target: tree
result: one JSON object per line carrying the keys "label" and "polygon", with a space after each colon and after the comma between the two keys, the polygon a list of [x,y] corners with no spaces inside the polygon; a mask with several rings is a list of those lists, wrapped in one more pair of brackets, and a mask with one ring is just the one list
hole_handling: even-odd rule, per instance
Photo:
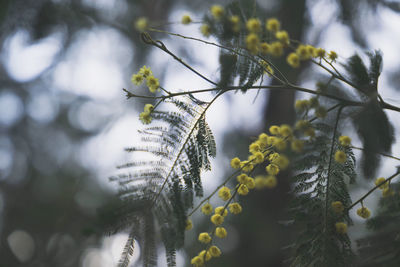
{"label": "tree", "polygon": [[[142,31],[141,37],[144,43],[155,47],[169,55],[193,73],[209,83],[213,88],[175,92],[162,86],[149,68],[145,66],[132,76],[132,82],[139,86],[145,81],[148,88],[155,96],[141,95],[125,89],[128,98],[143,98],[154,101],[156,105],[146,104],[139,120],[151,125],[140,131],[144,145],[126,149],[130,152],[148,152],[156,157],[150,161],[136,161],[125,164],[122,168],[132,168],[130,172],[111,178],[121,185],[120,196],[122,200],[120,216],[116,229],[130,228],[130,235],[121,259],[121,266],[128,266],[134,238],[142,241],[144,266],[156,265],[156,225],[160,226],[160,232],[166,251],[168,266],[175,266],[175,251],[183,246],[185,231],[192,228],[191,216],[200,208],[205,215],[211,215],[208,229],[198,235],[198,240],[204,244],[201,251],[190,260],[193,265],[201,266],[212,258],[220,256],[221,250],[215,246],[214,239],[226,237],[226,229],[222,226],[227,212],[238,214],[243,210],[236,197],[248,195],[250,189],[273,188],[277,185],[276,175],[288,168],[290,203],[286,210],[287,222],[296,234],[295,240],[288,248],[286,255],[293,266],[350,266],[363,263],[364,259],[355,256],[347,230],[352,221],[349,212],[358,205],[357,215],[365,219],[370,217],[370,211],[363,202],[374,190],[381,189],[384,199],[381,212],[368,225],[377,227],[376,220],[380,221],[388,215],[389,206],[393,209],[398,200],[397,185],[394,181],[400,171],[395,169],[390,177],[377,179],[374,186],[359,199],[352,202],[348,185],[357,183],[355,148],[362,151],[361,165],[363,174],[367,177],[374,177],[380,162],[380,156],[393,157],[388,154],[394,141],[394,129],[384,110],[399,112],[400,108],[386,102],[378,92],[378,81],[382,68],[382,56],[380,51],[367,53],[368,61],[367,65],[357,54],[338,64],[338,53],[314,47],[289,38],[288,32],[281,29],[279,20],[259,18],[234,3],[225,7],[214,5],[202,21],[201,32],[206,37],[214,35],[218,42],[214,42],[152,28],[145,18],[138,20],[137,28]],[[236,157],[231,160],[231,168],[236,169],[210,195],[204,196],[201,181],[201,172],[210,168],[209,158],[216,155],[215,140],[206,121],[206,113],[219,97],[233,91],[266,90],[298,91],[314,95],[310,100],[298,100],[295,105],[298,115],[295,125],[272,125],[267,133],[261,133],[249,146],[249,158],[245,160]],[[178,56],[163,42],[152,38],[152,31],[220,47],[220,76],[217,82],[198,71]],[[290,67],[296,69],[306,63],[320,67],[325,73],[316,78],[317,89],[301,87],[291,82],[278,59],[283,56]],[[395,266],[399,261],[397,248],[386,246],[382,250],[391,256],[386,258],[376,254],[371,257],[377,262]],[[362,148],[352,146],[350,137],[340,134],[345,124],[351,122],[362,142]],[[216,208],[213,215],[211,204],[218,196],[224,201],[222,206]],[[195,95],[207,92],[214,93],[210,100],[198,100]],[[191,24],[191,17],[183,16],[182,24]],[[168,104],[173,105],[175,109],[164,111]],[[262,83],[268,76],[272,78],[266,85]],[[195,195],[201,199],[197,205],[194,201]],[[392,238],[390,245],[396,242],[396,238]],[[229,183],[237,177],[236,183]],[[361,247],[361,252],[367,248]]]}

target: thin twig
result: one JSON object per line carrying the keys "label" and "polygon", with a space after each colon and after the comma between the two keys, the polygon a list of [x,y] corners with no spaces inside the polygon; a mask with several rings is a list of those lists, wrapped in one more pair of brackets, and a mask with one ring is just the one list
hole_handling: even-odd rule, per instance
{"label": "thin twig", "polygon": [[[400,161],[400,158],[387,154],[379,152],[373,152],[382,156],[383,156],[394,159]],[[364,149],[359,147],[351,146],[350,147],[354,149],[361,150],[363,151]]]}
{"label": "thin twig", "polygon": [[398,169],[398,171],[394,174],[388,178],[384,181],[378,184],[370,190],[364,195],[359,199],[356,201],[345,210],[349,210],[351,209],[356,205],[361,202],[369,195],[378,188],[384,184],[389,182],[398,175],[400,174],[400,169]]}
{"label": "thin twig", "polygon": [[338,110],[335,123],[332,139],[332,142],[330,152],[328,167],[327,180],[326,190],[325,203],[325,226],[324,231],[327,231],[328,227],[328,210],[329,200],[330,182],[330,178],[333,155],[335,144],[337,129],[340,118],[341,112],[344,107],[342,104]]}

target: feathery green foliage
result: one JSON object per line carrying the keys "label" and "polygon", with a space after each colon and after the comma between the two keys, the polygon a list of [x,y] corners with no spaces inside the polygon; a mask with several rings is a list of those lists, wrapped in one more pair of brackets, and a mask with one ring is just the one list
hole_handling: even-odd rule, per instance
{"label": "feathery green foliage", "polygon": [[[293,165],[293,170],[296,174],[292,177],[294,186],[292,191],[295,195],[290,208],[294,221],[294,226],[300,233],[292,247],[295,253],[291,261],[291,266],[350,266],[353,256],[350,240],[347,234],[336,233],[335,222],[341,222],[352,223],[348,213],[336,214],[331,207],[331,203],[335,201],[341,201],[345,207],[352,203],[348,192],[347,183],[355,181],[355,158],[351,149],[342,147],[337,141],[336,129],[324,123],[316,123],[317,135],[315,139],[307,143],[303,152],[295,161]],[[338,149],[346,152],[347,160],[343,165],[332,160],[332,152]],[[336,136],[332,141],[332,135]]]}
{"label": "feathery green foliage", "polygon": [[[360,255],[360,259],[359,266],[383,266],[394,267],[400,265],[400,230],[399,226],[400,218],[400,194],[394,194],[396,195],[381,198],[379,205],[378,214],[377,214],[367,222],[367,227],[374,232],[368,236],[357,241],[358,248]],[[397,192],[400,187],[399,181],[396,183],[391,183],[390,187]]]}
{"label": "feathery green foliage", "polygon": [[[156,266],[157,262],[156,241],[156,226],[161,229],[161,238],[166,250],[168,266],[175,266],[175,250],[183,246],[184,232],[186,225],[186,213],[193,205],[194,196],[203,196],[203,190],[200,177],[202,170],[210,170],[209,157],[215,157],[216,153],[215,141],[210,128],[205,120],[205,108],[194,104],[188,97],[167,101],[175,106],[176,111],[156,111],[152,113],[153,121],[159,121],[160,125],[148,127],[140,131],[142,142],[149,145],[128,148],[127,152],[134,152],[134,158],[140,159],[120,166],[120,169],[128,168],[131,172],[109,178],[118,183],[120,187],[119,195],[122,201],[119,210],[119,220],[113,229],[124,229],[129,231],[129,237],[123,252],[119,265],[128,266],[130,257],[133,252],[133,242],[135,238],[143,248],[142,259],[143,266]],[[150,157],[147,161],[141,157]]]}
{"label": "feathery green foliage", "polygon": [[345,67],[351,79],[355,84],[358,91],[369,97],[365,99],[367,103],[363,106],[355,109],[352,116],[354,125],[363,143],[363,156],[361,163],[363,171],[366,177],[373,177],[380,162],[380,158],[377,153],[390,152],[392,144],[395,140],[393,127],[387,117],[385,113],[376,98],[378,81],[382,68],[382,56],[380,50],[373,53],[367,53],[370,60],[368,69],[358,55],[352,56]]}

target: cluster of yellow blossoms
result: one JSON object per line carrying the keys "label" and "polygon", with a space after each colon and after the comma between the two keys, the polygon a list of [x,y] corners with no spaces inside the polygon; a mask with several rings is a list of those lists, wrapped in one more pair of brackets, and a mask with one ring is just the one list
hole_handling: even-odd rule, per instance
{"label": "cluster of yellow blossoms", "polygon": [[[155,93],[159,87],[159,83],[158,79],[154,77],[152,72],[150,68],[145,66],[143,66],[139,71],[138,73],[132,75],[131,79],[132,83],[138,86],[142,84],[144,80],[146,80],[146,84],[148,87],[150,92]],[[152,122],[151,114],[155,107],[151,104],[146,104],[142,113],[140,113],[139,118],[142,122],[144,124],[148,124]]]}
{"label": "cluster of yellow blossoms", "polygon": [[375,180],[375,185],[378,186],[379,184],[379,189],[383,190],[382,191],[382,196],[385,197],[393,196],[396,193],[390,187],[390,183],[385,181],[387,180],[383,177],[380,177]]}
{"label": "cluster of yellow blossoms", "polygon": [[[220,249],[216,246],[212,244],[214,235],[215,236],[221,239],[227,237],[227,232],[225,228],[221,226],[224,222],[225,218],[228,214],[228,208],[230,213],[234,214],[238,214],[243,210],[240,204],[236,202],[230,203],[233,197],[229,188],[224,186],[220,188],[218,194],[221,199],[227,203],[223,206],[219,206],[214,209],[214,215],[213,213],[213,206],[209,203],[204,204],[201,208],[202,213],[206,215],[211,215],[210,220],[215,226],[215,229],[211,233],[203,232],[198,235],[198,241],[202,243],[207,245],[206,249],[202,250],[198,255],[192,258],[191,263],[195,266],[203,266],[205,262],[210,260],[221,255]],[[188,220],[186,230],[192,229],[193,225],[191,220]]]}
{"label": "cluster of yellow blossoms", "polygon": [[[342,202],[340,201],[335,201],[331,203],[332,210],[337,214],[341,215],[345,208]],[[363,206],[363,204],[362,203],[362,207],[357,210],[357,215],[365,219],[366,219],[370,217],[371,213],[369,209]],[[337,233],[342,234],[348,233],[347,232],[347,224],[344,222],[337,222],[335,225]]]}
{"label": "cluster of yellow blossoms", "polygon": [[[343,164],[346,162],[347,158],[346,154],[345,152],[341,150],[337,150],[335,153],[334,157],[335,161],[341,164]],[[350,146],[351,142],[351,138],[347,136],[340,136],[339,138],[339,142],[342,147],[346,147]]]}
{"label": "cluster of yellow blossoms", "polygon": [[[218,257],[222,252],[213,244],[213,237],[224,238],[228,235],[226,229],[222,226],[228,213],[234,214],[238,214],[242,212],[242,206],[236,202],[231,202],[236,195],[246,196],[252,189],[274,188],[277,184],[277,180],[276,175],[282,170],[286,169],[289,165],[289,160],[285,155],[278,153],[285,151],[290,143],[293,151],[300,152],[303,146],[303,141],[294,138],[294,134],[292,128],[288,125],[274,125],[269,128],[269,134],[265,133],[261,133],[256,140],[249,145],[249,157],[245,160],[241,160],[237,157],[233,158],[230,163],[231,167],[241,172],[236,176],[237,182],[235,189],[231,189],[225,185],[221,186],[218,191],[218,197],[226,204],[213,209],[212,205],[208,202],[201,207],[202,214],[210,215],[210,221],[215,227],[211,233],[205,232],[199,234],[198,241],[207,245],[206,249],[201,251],[198,255],[192,258],[191,263],[195,266],[203,266],[205,262],[214,257]],[[250,176],[257,166],[266,162],[265,175],[259,175],[254,178]],[[187,224],[187,230],[192,229],[192,222],[188,219]]]}
{"label": "cluster of yellow blossoms", "polygon": [[[362,207],[356,210],[357,215],[364,219],[368,219],[370,217],[371,213],[371,211],[361,203],[362,205]],[[331,203],[331,206],[334,212],[341,215],[345,208],[341,201],[335,201]],[[343,222],[338,222],[334,225],[336,226],[336,231],[341,234],[345,234],[347,231],[347,224]]]}
{"label": "cluster of yellow blossoms", "polygon": [[[270,18],[265,20],[264,26],[259,18],[250,18],[244,23],[242,23],[238,15],[227,16],[223,7],[219,5],[215,5],[210,8],[211,17],[217,22],[219,22],[225,25],[230,25],[230,30],[234,33],[239,33],[242,26],[247,32],[245,43],[247,49],[254,55],[260,54],[264,56],[270,55],[276,57],[284,56],[284,48],[291,48],[293,52],[289,53],[286,59],[288,64],[293,67],[296,68],[300,66],[300,62],[314,58],[325,59],[330,61],[330,63],[335,62],[338,57],[337,53],[333,51],[327,53],[324,49],[315,47],[311,45],[300,44],[296,47],[292,46],[288,32],[281,29],[281,23],[275,18]],[[201,33],[206,37],[210,36],[212,29],[210,25],[206,23],[200,26]],[[187,24],[188,19],[183,17],[182,22],[183,24]]]}
{"label": "cluster of yellow blossoms", "polygon": [[142,84],[145,79],[146,81],[146,85],[148,86],[149,90],[151,93],[155,93],[159,87],[160,85],[158,79],[154,77],[152,72],[150,68],[145,66],[143,66],[139,71],[138,73],[132,75],[131,80],[132,83],[138,86]]}

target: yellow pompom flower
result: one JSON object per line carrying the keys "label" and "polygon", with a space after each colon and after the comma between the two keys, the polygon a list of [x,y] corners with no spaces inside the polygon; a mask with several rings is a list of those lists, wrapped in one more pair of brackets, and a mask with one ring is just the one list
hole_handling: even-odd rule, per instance
{"label": "yellow pompom flower", "polygon": [[311,137],[311,138],[315,137],[315,129],[310,127],[311,128],[307,128],[304,132],[305,135]]}
{"label": "yellow pompom flower", "polygon": [[300,65],[300,59],[298,55],[295,53],[294,52],[290,53],[287,57],[287,62],[290,66],[294,68],[298,68]]}
{"label": "yellow pompom flower", "polygon": [[257,33],[261,31],[261,23],[259,19],[255,18],[250,18],[246,23],[246,27],[248,31],[253,33]]}
{"label": "yellow pompom flower", "polygon": [[295,129],[298,130],[304,131],[305,130],[311,127],[311,123],[309,121],[305,120],[298,120],[300,121],[296,122]]}
{"label": "yellow pompom flower", "polygon": [[159,82],[158,79],[153,76],[149,76],[148,75],[146,84],[149,88],[149,91],[153,93],[155,93],[159,86]]}
{"label": "yellow pompom flower", "polygon": [[390,188],[388,187],[384,189],[383,188],[382,195],[383,197],[387,197],[392,196],[396,193]]}
{"label": "yellow pompom flower", "polygon": [[213,214],[215,215],[211,216],[211,222],[215,225],[219,226],[220,225],[224,222],[224,217],[219,214]]}
{"label": "yellow pompom flower", "polygon": [[288,45],[290,42],[288,33],[285,31],[278,31],[277,33],[276,31],[275,37],[284,45]]}
{"label": "yellow pompom flower", "polygon": [[139,117],[140,121],[144,124],[150,124],[152,120],[152,118],[150,114],[151,113],[145,112],[141,112],[139,115]]}
{"label": "yellow pompom flower", "polygon": [[323,107],[321,106],[317,108],[316,107],[315,113],[316,117],[321,118],[325,118],[327,114],[327,110]]}
{"label": "yellow pompom flower", "polygon": [[221,215],[221,216],[225,217],[229,214],[228,213],[227,209],[224,208],[224,206],[218,206],[220,207],[216,207],[215,210],[215,214]]}
{"label": "yellow pompom flower", "polygon": [[212,213],[213,209],[212,205],[210,203],[206,203],[206,204],[202,206],[201,210],[203,214],[208,215],[210,215]]}
{"label": "yellow pompom flower", "polygon": [[135,26],[136,30],[143,32],[144,31],[148,28],[149,24],[147,18],[143,17],[138,18],[135,22]]}
{"label": "yellow pompom flower", "polygon": [[277,150],[281,151],[285,150],[287,146],[287,142],[282,138],[275,138],[274,146]]}
{"label": "yellow pompom flower", "polygon": [[277,137],[273,136],[269,136],[267,140],[267,145],[274,145],[275,142]]}
{"label": "yellow pompom flower", "polygon": [[232,203],[228,205],[229,210],[231,213],[236,215],[242,212],[242,208],[240,204],[236,202]]}
{"label": "yellow pompom flower", "polygon": [[241,184],[245,184],[246,182],[248,177],[247,174],[241,173],[243,174],[241,174],[237,176],[237,181]]}
{"label": "yellow pompom flower", "polygon": [[261,133],[258,137],[258,141],[265,146],[267,145],[268,135],[265,133]]}
{"label": "yellow pompom flower", "polygon": [[311,45],[307,45],[306,47],[309,52],[309,53],[311,57],[315,57],[315,54],[316,50],[315,52],[316,48],[315,47]]}
{"label": "yellow pompom flower", "polygon": [[237,191],[239,195],[243,195],[244,196],[248,194],[249,192],[249,190],[247,186],[243,184],[241,184],[238,189]]}
{"label": "yellow pompom flower", "polygon": [[272,153],[268,156],[268,160],[272,163],[279,158],[280,154],[275,152],[276,153]]}
{"label": "yellow pompom flower", "polygon": [[260,49],[261,54],[266,55],[269,53],[270,49],[269,44],[265,42],[262,42],[260,45],[259,51]]}
{"label": "yellow pompom flower", "polygon": [[334,212],[338,213],[342,213],[344,210],[344,206],[341,201],[335,201],[331,203],[331,206],[334,211]]}
{"label": "yellow pompom flower", "polygon": [[213,5],[210,10],[213,17],[217,20],[221,19],[224,14],[224,8],[220,5]]}
{"label": "yellow pompom flower", "polygon": [[225,186],[221,188],[220,189],[218,193],[218,196],[224,201],[226,201],[231,198],[231,192],[229,188]]}
{"label": "yellow pompom flower", "polygon": [[204,261],[209,261],[212,257],[211,253],[209,251],[203,250],[197,255],[203,259],[203,261],[206,260]]}
{"label": "yellow pompom flower", "polygon": [[254,153],[260,151],[261,149],[260,145],[258,143],[254,142],[250,144],[249,147],[249,151],[250,153]]}
{"label": "yellow pompom flower", "polygon": [[252,161],[256,164],[259,164],[263,162],[264,160],[264,156],[262,152],[255,152],[253,155],[253,160],[255,161]]}
{"label": "yellow pompom flower", "polygon": [[281,42],[274,42],[270,44],[270,53],[272,56],[279,57],[283,55],[283,46]]}
{"label": "yellow pompom flower", "polygon": [[257,189],[261,189],[267,186],[265,186],[265,182],[266,178],[263,176],[259,175],[255,177],[255,188]]}
{"label": "yellow pompom flower", "polygon": [[266,168],[267,173],[270,175],[277,175],[279,172],[279,168],[276,164],[270,163],[272,164],[269,164]]}
{"label": "yellow pompom flower", "polygon": [[340,151],[342,150],[337,150],[335,153],[334,157],[335,161],[341,164],[345,163],[347,157],[345,153],[346,152]]}
{"label": "yellow pompom flower", "polygon": [[343,222],[338,222],[335,224],[336,232],[340,234],[344,234],[347,233],[347,224]]}
{"label": "yellow pompom flower", "polygon": [[242,161],[241,163],[241,167],[244,172],[249,172],[253,170],[254,166],[251,162],[247,161]]}
{"label": "yellow pompom flower", "polygon": [[144,108],[144,112],[150,113],[154,110],[154,106],[151,104],[145,104]]}
{"label": "yellow pompom flower", "polygon": [[266,74],[271,77],[274,75],[274,71],[270,65],[264,60],[262,60],[258,63],[260,63],[264,69],[264,72],[262,73]]}
{"label": "yellow pompom flower", "polygon": [[211,246],[208,250],[210,253],[212,257],[219,257],[221,255],[221,251],[220,250],[217,246]]}
{"label": "yellow pompom flower", "polygon": [[220,238],[225,238],[227,236],[227,232],[225,228],[223,227],[217,227],[215,230],[215,235]]}
{"label": "yellow pompom flower", "polygon": [[250,49],[250,52],[254,53],[254,54],[258,52],[259,40],[259,39],[258,35],[254,34],[255,33],[251,33],[246,36],[246,46],[249,51]]}
{"label": "yellow pompom flower", "polygon": [[186,224],[185,230],[187,230],[187,231],[192,229],[193,228],[193,224],[191,220],[189,219],[187,219]]}
{"label": "yellow pompom flower", "polygon": [[328,59],[329,59],[333,62],[335,62],[338,57],[337,53],[334,51],[330,51],[330,53],[328,55]]}
{"label": "yellow pompom flower", "polygon": [[275,18],[271,18],[266,21],[266,28],[267,30],[272,32],[276,32],[280,30],[280,22]]}
{"label": "yellow pompom flower", "polygon": [[239,32],[240,30],[240,20],[239,16],[235,15],[234,15],[229,18],[231,19],[229,19],[232,25],[232,31],[235,32]]}
{"label": "yellow pompom flower", "polygon": [[195,257],[191,259],[191,264],[195,266],[196,267],[200,267],[204,265],[204,261],[203,258],[199,257],[200,256],[195,256]]}
{"label": "yellow pompom flower", "polygon": [[288,137],[292,135],[292,128],[288,125],[284,124],[279,127],[279,131],[278,131],[280,135],[284,137]]}
{"label": "yellow pompom flower", "polygon": [[253,178],[249,177],[248,177],[245,184],[248,188],[249,189],[254,189],[255,185],[255,182]]}
{"label": "yellow pompom flower", "polygon": [[340,136],[339,138],[339,142],[341,146],[346,147],[348,147],[351,143],[351,138],[347,136]]}
{"label": "yellow pompom flower", "polygon": [[202,233],[200,233],[198,237],[198,239],[201,243],[205,243],[206,244],[210,242],[211,242],[212,239],[208,233],[204,232]]}
{"label": "yellow pompom flower", "polygon": [[133,74],[131,78],[131,82],[136,85],[138,86],[141,85],[144,80],[144,76],[140,74]]}
{"label": "yellow pompom flower", "polygon": [[200,26],[200,32],[204,35],[202,36],[209,37],[211,33],[211,28],[208,24],[204,24]]}
{"label": "yellow pompom flower", "polygon": [[365,207],[361,207],[363,208],[359,208],[357,211],[357,215],[365,219],[369,218],[371,214],[371,213],[369,209]]}
{"label": "yellow pompom flower", "polygon": [[269,130],[272,135],[278,135],[280,130],[279,126],[273,125],[269,127]]}
{"label": "yellow pompom flower", "polygon": [[264,182],[264,186],[270,189],[276,187],[277,183],[277,180],[275,176],[270,175],[266,177]]}
{"label": "yellow pompom flower", "polygon": [[324,58],[326,53],[326,51],[322,48],[316,48],[315,51],[314,57],[315,55],[315,57]]}
{"label": "yellow pompom flower", "polygon": [[291,142],[291,147],[292,151],[293,151],[297,153],[301,153],[303,151],[304,145],[304,141],[302,140],[296,139]]}
{"label": "yellow pompom flower", "polygon": [[187,25],[191,23],[192,21],[191,17],[188,15],[184,15],[181,20],[181,23],[185,25]]}
{"label": "yellow pompom flower", "polygon": [[153,75],[151,69],[145,65],[139,70],[139,74],[143,75],[145,79],[146,78],[149,76],[152,76]]}
{"label": "yellow pompom flower", "polygon": [[299,112],[307,110],[309,108],[310,104],[308,100],[297,100],[295,103],[295,109],[301,111]]}
{"label": "yellow pompom flower", "polygon": [[376,186],[380,185],[379,188],[379,189],[383,189],[382,190],[388,187],[389,184],[387,183],[382,183],[386,181],[387,180],[383,177],[380,177],[375,180],[375,184]]}
{"label": "yellow pompom flower", "polygon": [[279,155],[279,157],[278,157],[272,161],[271,162],[275,164],[279,167],[280,170],[284,170],[288,167],[290,162],[288,158],[287,157],[283,155]]}
{"label": "yellow pompom flower", "polygon": [[231,167],[235,169],[239,169],[241,165],[241,162],[239,158],[237,157],[236,157],[232,159],[230,163]]}
{"label": "yellow pompom flower", "polygon": [[299,56],[300,60],[306,60],[310,59],[311,55],[308,48],[306,48],[308,47],[302,44],[301,44],[297,47],[296,52],[296,54]]}

